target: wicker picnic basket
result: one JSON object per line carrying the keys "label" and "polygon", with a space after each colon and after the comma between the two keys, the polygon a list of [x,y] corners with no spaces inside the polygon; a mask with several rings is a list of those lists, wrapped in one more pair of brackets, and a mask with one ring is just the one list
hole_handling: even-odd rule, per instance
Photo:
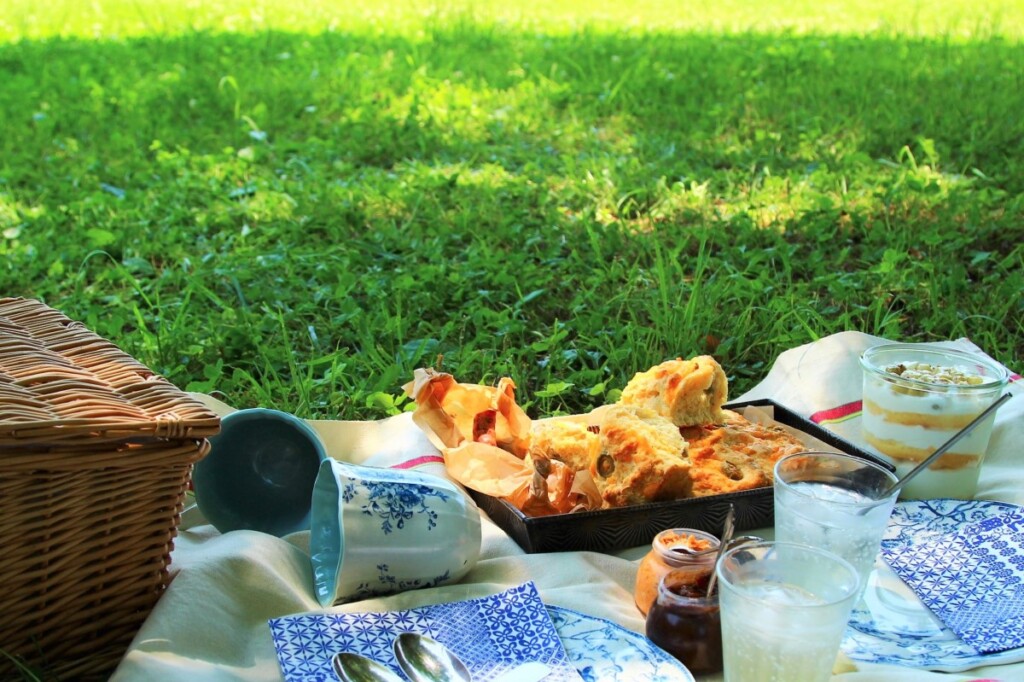
{"label": "wicker picnic basket", "polygon": [[213,412],[99,336],[36,300],[0,297],[0,679],[17,678],[21,664],[41,673],[43,679],[87,679],[108,677],[170,580],[170,556],[193,466],[209,449],[208,437],[219,432],[220,420]]}

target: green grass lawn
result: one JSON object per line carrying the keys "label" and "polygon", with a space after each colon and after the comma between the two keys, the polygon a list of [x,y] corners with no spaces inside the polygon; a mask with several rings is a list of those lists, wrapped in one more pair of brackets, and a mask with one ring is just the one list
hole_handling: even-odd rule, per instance
{"label": "green grass lawn", "polygon": [[463,381],[490,383],[511,375],[530,414],[585,410],[612,397],[634,373],[666,358],[712,352],[727,369],[735,396],[761,379],[779,351],[837,331],[854,329],[911,342],[967,336],[1018,372],[1024,368],[1024,8],[1015,0],[941,2],[572,2],[263,2],[7,0],[0,18],[0,294],[39,298],[92,328],[185,389],[216,392],[236,407],[263,405],[321,418],[377,418],[406,407],[400,391],[416,366],[439,365]]}

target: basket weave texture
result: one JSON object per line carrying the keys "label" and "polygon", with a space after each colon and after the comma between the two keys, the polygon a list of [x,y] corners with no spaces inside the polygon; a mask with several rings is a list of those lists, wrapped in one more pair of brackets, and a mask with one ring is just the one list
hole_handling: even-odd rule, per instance
{"label": "basket weave texture", "polygon": [[[107,678],[170,580],[170,557],[193,465],[209,451],[208,437],[219,432],[220,420],[212,411],[90,330],[37,300],[0,297],[0,649],[42,673],[45,680]],[[0,654],[0,680],[16,675],[13,662]]]}

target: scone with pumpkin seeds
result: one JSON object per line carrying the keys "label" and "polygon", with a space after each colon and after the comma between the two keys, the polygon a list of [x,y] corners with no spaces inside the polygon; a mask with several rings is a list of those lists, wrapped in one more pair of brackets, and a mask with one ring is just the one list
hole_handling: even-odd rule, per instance
{"label": "scone with pumpkin seeds", "polygon": [[725,424],[686,427],[679,430],[687,442],[693,485],[693,497],[717,494],[730,493],[773,485],[775,463],[785,455],[806,450],[806,446],[796,437],[779,426],[756,423],[731,410],[723,410]]}

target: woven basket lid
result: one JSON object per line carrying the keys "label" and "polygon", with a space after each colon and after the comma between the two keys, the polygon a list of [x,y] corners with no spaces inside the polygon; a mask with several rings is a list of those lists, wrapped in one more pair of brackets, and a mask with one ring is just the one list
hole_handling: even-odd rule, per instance
{"label": "woven basket lid", "polygon": [[38,301],[21,298],[0,298],[0,447],[35,445],[69,446],[154,439],[181,440],[203,439],[216,434],[220,428],[220,418],[204,405],[81,324]]}

